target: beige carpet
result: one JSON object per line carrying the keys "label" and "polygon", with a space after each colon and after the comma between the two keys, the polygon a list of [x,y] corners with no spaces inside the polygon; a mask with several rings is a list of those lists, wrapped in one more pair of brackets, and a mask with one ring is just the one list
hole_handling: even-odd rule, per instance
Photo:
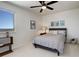
{"label": "beige carpet", "polygon": [[[34,46],[30,43],[28,44],[26,44],[26,46],[21,47],[14,50],[12,51],[15,51],[11,53],[4,56],[2,57],[58,57],[56,53],[46,50],[39,48],[34,48]],[[78,57],[79,55],[79,45],[73,44],[65,44],[64,54],[62,55],[59,56],[61,57]]]}

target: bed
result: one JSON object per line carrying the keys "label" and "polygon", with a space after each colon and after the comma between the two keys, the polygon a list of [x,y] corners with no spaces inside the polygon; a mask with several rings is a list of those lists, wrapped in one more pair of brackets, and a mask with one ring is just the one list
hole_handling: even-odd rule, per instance
{"label": "bed", "polygon": [[34,38],[33,41],[33,45],[36,47],[34,48],[38,47],[42,48],[55,52],[57,52],[58,57],[61,53],[62,55],[64,50],[64,45],[66,41],[67,37],[67,29],[65,28],[49,28],[49,31],[64,31],[64,34],[56,34],[48,33],[43,35],[39,35]]}

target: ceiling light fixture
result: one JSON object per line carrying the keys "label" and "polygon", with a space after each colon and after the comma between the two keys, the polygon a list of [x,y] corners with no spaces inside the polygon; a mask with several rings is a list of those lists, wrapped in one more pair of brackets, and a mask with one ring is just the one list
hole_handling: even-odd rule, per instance
{"label": "ceiling light fixture", "polygon": [[46,6],[42,6],[42,9],[46,9]]}

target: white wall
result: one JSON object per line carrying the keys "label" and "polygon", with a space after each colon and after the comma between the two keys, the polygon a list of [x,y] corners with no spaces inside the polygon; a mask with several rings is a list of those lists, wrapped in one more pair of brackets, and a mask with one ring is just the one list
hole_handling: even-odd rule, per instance
{"label": "white wall", "polygon": [[[36,32],[40,27],[40,23],[41,19],[39,18],[42,18],[38,15],[32,13],[28,11],[18,7],[14,5],[9,4],[4,2],[0,2],[0,8],[3,8],[8,10],[14,12],[14,22],[15,28],[14,32],[11,33],[11,35],[12,35],[14,39],[13,38],[14,44],[13,45],[13,49],[16,48],[20,47],[27,43],[29,43],[29,41],[31,41]],[[30,30],[30,20],[35,20],[36,22],[36,30]]]}
{"label": "white wall", "polygon": [[45,25],[49,27],[51,27],[50,22],[51,24],[51,21],[61,20],[65,20],[65,26],[68,30],[68,40],[72,38],[77,38],[79,41],[79,8],[77,9],[69,10],[57,13],[44,16],[43,19],[43,25]]}

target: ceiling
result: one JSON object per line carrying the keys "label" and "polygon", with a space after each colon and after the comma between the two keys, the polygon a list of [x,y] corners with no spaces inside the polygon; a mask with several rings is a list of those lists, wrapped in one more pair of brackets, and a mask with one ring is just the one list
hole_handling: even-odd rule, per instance
{"label": "ceiling", "polygon": [[[42,5],[37,1],[9,1],[9,3],[14,4],[20,7],[24,8],[33,12],[39,14],[47,15],[48,14],[59,12],[61,12],[67,10],[78,8],[79,8],[79,1],[58,1],[58,3],[52,4],[48,6],[50,6],[55,9],[53,10],[45,9],[47,10],[45,10],[41,13],[40,12],[41,7],[35,8],[30,8],[30,6],[35,6]],[[51,1],[46,1],[46,3],[49,2]]]}

